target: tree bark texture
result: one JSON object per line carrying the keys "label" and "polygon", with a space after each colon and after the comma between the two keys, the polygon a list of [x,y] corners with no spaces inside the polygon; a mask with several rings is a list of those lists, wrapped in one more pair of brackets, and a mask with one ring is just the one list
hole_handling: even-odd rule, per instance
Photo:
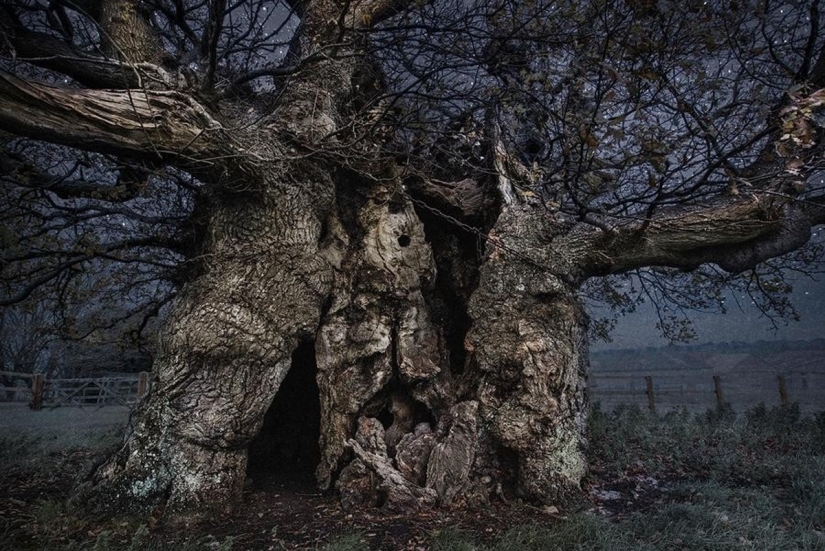
{"label": "tree bark texture", "polygon": [[505,207],[492,232],[506,249],[493,249],[482,267],[479,286],[470,301],[469,312],[473,323],[467,338],[469,375],[479,404],[479,424],[485,428],[485,468],[510,469],[516,493],[535,501],[564,504],[575,497],[586,470],[586,417],[587,317],[572,285],[564,278],[565,251],[549,250],[541,245],[547,213],[543,206],[522,203]]}
{"label": "tree bark texture", "polygon": [[[401,177],[385,166],[377,177],[310,157],[283,166],[264,162],[248,164],[239,173],[254,173],[248,190],[237,186],[214,202],[198,275],[185,289],[165,329],[155,367],[153,391],[136,416],[133,429],[123,448],[93,474],[78,497],[105,510],[162,511],[171,515],[198,514],[231,507],[241,496],[247,467],[247,449],[260,430],[299,343],[314,342],[320,415],[319,460],[314,473],[321,489],[338,491],[345,506],[379,505],[401,511],[434,506],[478,505],[493,499],[521,496],[531,501],[563,505],[576,498],[586,467],[586,416],[587,318],[576,291],[587,276],[648,264],[679,264],[729,259],[731,246],[744,254],[782,240],[782,228],[796,226],[787,212],[751,199],[730,199],[679,214],[663,212],[645,227],[620,225],[611,232],[573,222],[510,185],[512,177],[501,163],[493,227],[473,234],[407,196]],[[331,64],[297,85],[281,116],[265,123],[272,134],[281,128],[313,145],[335,133],[352,70]],[[235,141],[258,160],[279,144]],[[485,232],[486,250],[479,252],[477,239]]]}
{"label": "tree bark texture", "polygon": [[[152,392],[138,412],[132,432],[122,449],[95,473],[79,496],[103,510],[153,510],[160,506],[167,514],[202,513],[231,506],[241,497],[248,450],[289,368],[293,350],[301,341],[314,340],[320,405],[320,460],[315,473],[321,489],[338,489],[345,505],[380,505],[399,510],[484,503],[493,496],[520,495],[535,501],[562,503],[574,496],[584,470],[586,318],[572,288],[515,255],[492,246],[485,257],[451,269],[443,262],[456,251],[446,228],[428,228],[397,181],[366,182],[345,171],[332,176],[309,170],[292,176],[306,183],[299,188],[273,183],[251,200],[218,208],[205,247],[210,257],[201,275],[186,288],[164,331]],[[523,225],[525,205],[503,213],[494,229],[499,240],[529,253],[522,238],[533,230]]]}
{"label": "tree bark texture", "polygon": [[[305,33],[300,50],[315,63],[292,76],[275,110],[246,125],[231,113],[246,112],[246,106],[222,112],[183,92],[150,90],[64,90],[33,84],[0,72],[0,128],[20,135],[182,168],[206,182],[208,203],[197,207],[209,216],[193,268],[162,333],[151,392],[136,413],[122,448],[90,475],[75,497],[101,511],[200,515],[232,507],[241,497],[246,477],[248,450],[292,365],[296,348],[314,346],[320,425],[316,479],[321,489],[338,491],[345,506],[378,505],[398,510],[479,504],[518,495],[535,502],[565,504],[576,497],[585,470],[587,318],[576,291],[587,278],[655,264],[689,269],[709,261],[735,271],[800,245],[825,214],[812,215],[778,200],[729,197],[612,225],[564,216],[513,185],[530,177],[526,169],[518,170],[492,132],[490,181],[435,184],[418,174],[403,181],[392,161],[377,158],[377,136],[351,140],[358,154],[347,151],[353,105],[370,105],[357,81],[367,50],[360,42],[335,43],[337,3],[311,2],[301,14]],[[108,32],[105,55],[135,65],[162,62],[147,26],[129,21],[140,14],[132,0],[120,0],[98,14]],[[405,2],[361,2],[347,23],[355,27],[393,15]],[[475,228],[440,214],[432,205],[452,205],[457,216],[487,220]]]}
{"label": "tree bark texture", "polygon": [[[458,301],[439,311],[439,283],[455,290],[455,273],[439,272],[435,250],[446,244],[427,242],[427,230],[409,200],[379,185],[362,198],[341,228],[351,228],[345,239],[347,249],[330,308],[321,325],[316,346],[321,398],[321,461],[316,472],[321,488],[338,487],[345,504],[381,504],[401,510],[434,505],[480,504],[496,494],[517,493],[533,500],[557,503],[573,498],[584,471],[586,318],[571,287],[512,255],[493,248],[476,278],[478,289],[464,289],[470,303]],[[521,237],[532,229],[521,227],[520,213],[502,216],[494,231],[515,247],[525,247]],[[472,320],[472,328],[459,345],[463,350],[449,350],[449,325],[459,323],[463,314]],[[463,351],[463,364],[450,357]]]}
{"label": "tree bark texture", "polygon": [[275,183],[255,198],[234,205],[223,205],[213,217],[206,246],[209,256],[204,272],[185,289],[162,335],[159,355],[154,368],[153,390],[138,411],[132,432],[123,448],[95,473],[82,492],[82,498],[102,510],[151,509],[162,505],[169,513],[194,512],[199,514],[231,506],[239,499],[245,478],[248,445],[260,429],[267,409],[290,366],[292,353],[302,339],[312,338],[319,322],[321,306],[331,287],[332,271],[322,252],[321,228],[332,201],[329,177],[313,180],[309,172],[301,190]]}

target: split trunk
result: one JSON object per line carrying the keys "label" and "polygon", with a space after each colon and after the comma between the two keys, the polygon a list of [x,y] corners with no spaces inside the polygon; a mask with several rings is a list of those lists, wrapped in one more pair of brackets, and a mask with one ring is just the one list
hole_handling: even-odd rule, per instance
{"label": "split trunk", "polygon": [[537,502],[562,503],[575,496],[584,471],[585,417],[586,317],[573,286],[534,260],[540,249],[531,220],[547,218],[542,205],[491,203],[494,242],[484,244],[477,234],[413,200],[397,179],[368,180],[343,170],[327,171],[315,165],[291,173],[289,182],[269,181],[261,190],[224,201],[212,216],[206,244],[209,262],[185,289],[162,334],[151,394],[140,407],[124,447],[96,472],[79,495],[107,510],[163,510],[175,514],[228,508],[239,499],[246,479],[250,445],[258,468],[311,470],[320,489],[337,489],[345,505],[381,505],[399,509],[474,504],[515,494]]}

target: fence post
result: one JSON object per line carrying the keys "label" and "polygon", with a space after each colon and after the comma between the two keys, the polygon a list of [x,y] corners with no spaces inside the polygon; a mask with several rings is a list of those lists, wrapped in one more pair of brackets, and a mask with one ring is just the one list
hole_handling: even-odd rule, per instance
{"label": "fence post", "polygon": [[142,399],[147,393],[149,389],[149,372],[140,372],[138,382],[137,395],[138,399]]}
{"label": "fence post", "polygon": [[716,399],[717,403],[717,407],[721,409],[725,407],[725,402],[721,383],[721,379],[719,375],[714,375],[713,377]]}
{"label": "fence post", "polygon": [[32,400],[30,406],[33,411],[40,411],[42,408],[43,398],[45,386],[45,376],[41,373],[32,375]]}
{"label": "fence post", "polygon": [[783,406],[787,406],[789,401],[788,398],[787,386],[786,381],[784,375],[778,375],[779,389],[781,405]]}
{"label": "fence post", "polygon": [[656,410],[654,390],[652,376],[645,376],[646,386],[646,391],[648,399],[648,406],[650,411],[655,413]]}

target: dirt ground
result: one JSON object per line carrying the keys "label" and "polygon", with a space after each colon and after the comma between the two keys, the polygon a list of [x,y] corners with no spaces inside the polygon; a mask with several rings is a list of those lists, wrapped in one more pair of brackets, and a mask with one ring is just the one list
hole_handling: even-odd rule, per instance
{"label": "dirt ground", "polygon": [[[231,536],[234,550],[278,551],[322,548],[325,543],[343,535],[357,533],[372,551],[389,551],[396,550],[423,551],[431,549],[433,538],[443,530],[459,531],[479,543],[492,543],[513,527],[539,523],[552,523],[565,515],[554,508],[539,508],[516,502],[494,502],[487,509],[464,510],[431,509],[414,514],[400,514],[377,508],[344,510],[335,496],[320,494],[303,481],[275,479],[257,481],[244,494],[242,502],[234,512],[203,523],[183,527],[167,525],[148,518],[150,537],[155,549],[170,548],[184,537],[195,540],[221,542]],[[100,521],[75,517],[71,510],[58,507],[48,510],[49,515],[63,515],[64,519],[50,519],[51,524],[43,525],[43,503],[63,503],[71,491],[77,474],[85,471],[93,458],[89,452],[77,451],[51,455],[51,459],[63,466],[59,469],[33,473],[15,469],[0,473],[0,534],[4,533],[9,550],[58,549],[86,542],[89,549],[95,537],[105,530],[114,532],[111,549],[127,549],[137,526],[146,522]],[[598,512],[600,497],[583,501],[582,506]],[[44,532],[53,534],[50,542],[44,541]],[[604,490],[604,496],[610,501],[612,490]],[[642,505],[636,493],[637,505]]]}
{"label": "dirt ground", "polygon": [[238,549],[313,549],[337,535],[358,532],[373,550],[428,550],[433,535],[444,529],[460,530],[481,539],[494,539],[514,526],[536,520],[537,515],[549,518],[548,514],[538,509],[496,503],[486,510],[462,511],[429,510],[413,514],[400,514],[376,508],[344,510],[336,498],[313,493],[311,487],[273,480],[252,488],[245,496],[241,508],[232,515],[218,520],[211,532],[220,539],[226,535],[232,535]]}
{"label": "dirt ground", "polygon": [[[492,542],[513,527],[529,523],[551,523],[566,513],[553,507],[539,508],[513,501],[496,501],[485,509],[448,511],[440,509],[422,511],[416,514],[400,514],[377,508],[344,510],[334,495],[323,495],[315,489],[310,478],[293,473],[285,477],[271,473],[258,475],[248,486],[239,507],[232,513],[203,524],[190,526],[183,533],[195,538],[214,537],[217,543],[231,536],[234,541],[233,550],[268,550],[317,549],[334,537],[357,532],[373,550],[430,550],[433,536],[443,530],[458,530],[469,535],[477,542]],[[0,492],[0,537],[12,546],[3,549],[42,549],[43,532],[53,532],[51,543],[57,543],[56,549],[92,539],[104,530],[113,530],[112,524],[78,517],[71,509],[63,506],[78,478],[84,476],[101,457],[102,450],[117,446],[129,411],[124,408],[102,408],[96,409],[62,408],[37,412],[5,405],[0,410]],[[592,484],[580,507],[611,516],[609,505],[618,503],[615,496],[635,493],[635,509],[656,500],[658,487],[636,483],[630,491],[600,483]],[[163,542],[180,542],[181,526],[170,526],[149,518],[150,538],[164,548]],[[114,525],[115,539],[127,547],[135,529],[129,522]]]}

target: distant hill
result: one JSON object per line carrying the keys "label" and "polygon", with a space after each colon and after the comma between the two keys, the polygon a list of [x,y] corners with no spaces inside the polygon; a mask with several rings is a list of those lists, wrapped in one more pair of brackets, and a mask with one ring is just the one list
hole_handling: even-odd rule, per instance
{"label": "distant hill", "polygon": [[825,338],[805,341],[776,341],[720,343],[656,348],[609,350],[596,351],[591,355],[590,386],[592,399],[608,411],[620,404],[637,404],[645,408],[648,404],[648,384],[653,384],[657,411],[666,411],[684,408],[699,413],[717,405],[717,384],[722,390],[724,401],[740,412],[762,403],[773,407],[784,401],[798,404],[804,414],[816,414],[825,410]]}
{"label": "distant hill", "polygon": [[825,373],[825,338],[801,341],[769,341],[706,343],[694,345],[675,345],[659,348],[621,349],[596,351],[591,354],[591,372],[625,372],[630,373],[675,371],[688,372],[708,371],[717,374],[742,372],[747,373],[768,371],[775,372],[798,372]]}

